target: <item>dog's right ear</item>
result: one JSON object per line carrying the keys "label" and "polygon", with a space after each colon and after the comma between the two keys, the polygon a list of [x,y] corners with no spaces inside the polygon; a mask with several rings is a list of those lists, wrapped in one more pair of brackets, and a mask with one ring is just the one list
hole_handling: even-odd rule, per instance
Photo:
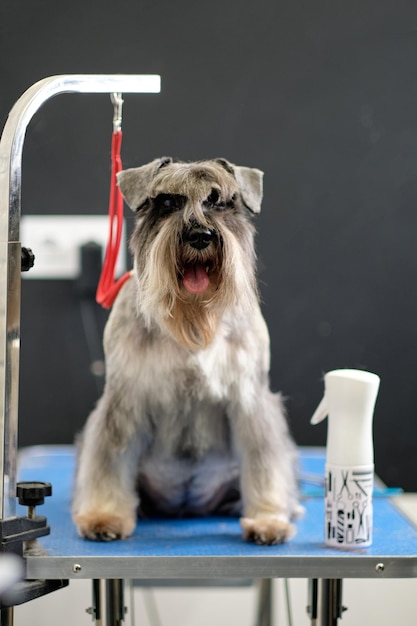
{"label": "dog's right ear", "polygon": [[140,167],[124,170],[117,174],[118,185],[125,200],[128,205],[132,210],[137,211],[146,201],[148,197],[148,191],[149,185],[159,170],[163,167],[173,162],[172,157],[162,157]]}

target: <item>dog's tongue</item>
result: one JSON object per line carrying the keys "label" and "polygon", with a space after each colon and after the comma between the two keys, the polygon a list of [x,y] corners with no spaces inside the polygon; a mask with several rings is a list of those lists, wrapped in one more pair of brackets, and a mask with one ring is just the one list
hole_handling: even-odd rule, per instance
{"label": "dog's tongue", "polygon": [[196,294],[204,292],[207,288],[209,284],[209,278],[205,268],[200,262],[195,264],[187,264],[184,269],[183,280],[183,284],[186,290],[191,293]]}

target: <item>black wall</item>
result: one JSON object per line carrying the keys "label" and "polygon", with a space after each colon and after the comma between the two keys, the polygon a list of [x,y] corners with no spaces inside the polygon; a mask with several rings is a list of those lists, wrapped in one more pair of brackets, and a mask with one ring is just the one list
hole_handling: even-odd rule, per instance
{"label": "black wall", "polygon": [[[236,163],[259,167],[265,171],[264,209],[258,220],[261,289],[272,340],[272,386],[286,394],[292,430],[299,444],[325,444],[325,425],[311,427],[308,421],[323,392],[322,373],[340,367],[364,368],[378,373],[382,381],[375,414],[376,469],[387,483],[417,490],[417,247],[417,4],[406,0],[280,0],[210,2],[134,0],[110,3],[106,0],[55,2],[48,0],[3,0],[0,6],[0,117],[4,122],[8,112],[21,93],[40,78],[57,73],[161,73],[163,89],[162,94],[125,96],[123,165],[136,166],[164,154],[188,160],[223,156]],[[101,383],[92,374],[77,292],[72,281],[23,281],[20,444],[70,442],[97,398]],[[27,214],[105,214],[107,206],[112,105],[104,95],[62,95],[47,103],[30,124],[25,145],[23,177],[23,212]],[[100,334],[106,314],[97,310],[97,327]]]}

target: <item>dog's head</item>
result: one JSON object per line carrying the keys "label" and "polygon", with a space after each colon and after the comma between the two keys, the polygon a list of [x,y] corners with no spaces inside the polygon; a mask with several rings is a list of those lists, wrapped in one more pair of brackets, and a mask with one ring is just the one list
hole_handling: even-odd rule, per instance
{"label": "dog's head", "polygon": [[139,288],[138,307],[150,326],[156,323],[168,330],[181,344],[193,349],[207,346],[213,339],[219,317],[227,308],[232,307],[249,310],[256,299],[256,284],[254,272],[255,258],[253,239],[254,232],[251,215],[260,211],[262,196],[262,172],[256,169],[235,166],[224,159],[187,163],[177,162],[166,156],[141,167],[122,171],[118,177],[119,186],[128,205],[137,212],[137,223],[130,245],[134,257]]}

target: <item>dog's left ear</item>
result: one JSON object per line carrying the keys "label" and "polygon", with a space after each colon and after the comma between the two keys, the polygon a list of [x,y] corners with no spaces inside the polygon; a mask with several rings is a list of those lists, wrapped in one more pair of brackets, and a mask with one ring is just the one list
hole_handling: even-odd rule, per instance
{"label": "dog's left ear", "polygon": [[159,170],[166,165],[172,163],[173,159],[170,157],[162,157],[140,167],[123,170],[117,174],[117,180],[119,187],[126,202],[131,209],[136,211],[144,204],[148,197],[148,191],[149,185]]}
{"label": "dog's left ear", "polygon": [[237,166],[229,162],[225,159],[220,158],[215,160],[220,164],[228,171],[233,174],[238,184],[243,202],[250,211],[256,214],[260,213],[263,194],[263,177],[264,173],[259,169],[242,166]]}

